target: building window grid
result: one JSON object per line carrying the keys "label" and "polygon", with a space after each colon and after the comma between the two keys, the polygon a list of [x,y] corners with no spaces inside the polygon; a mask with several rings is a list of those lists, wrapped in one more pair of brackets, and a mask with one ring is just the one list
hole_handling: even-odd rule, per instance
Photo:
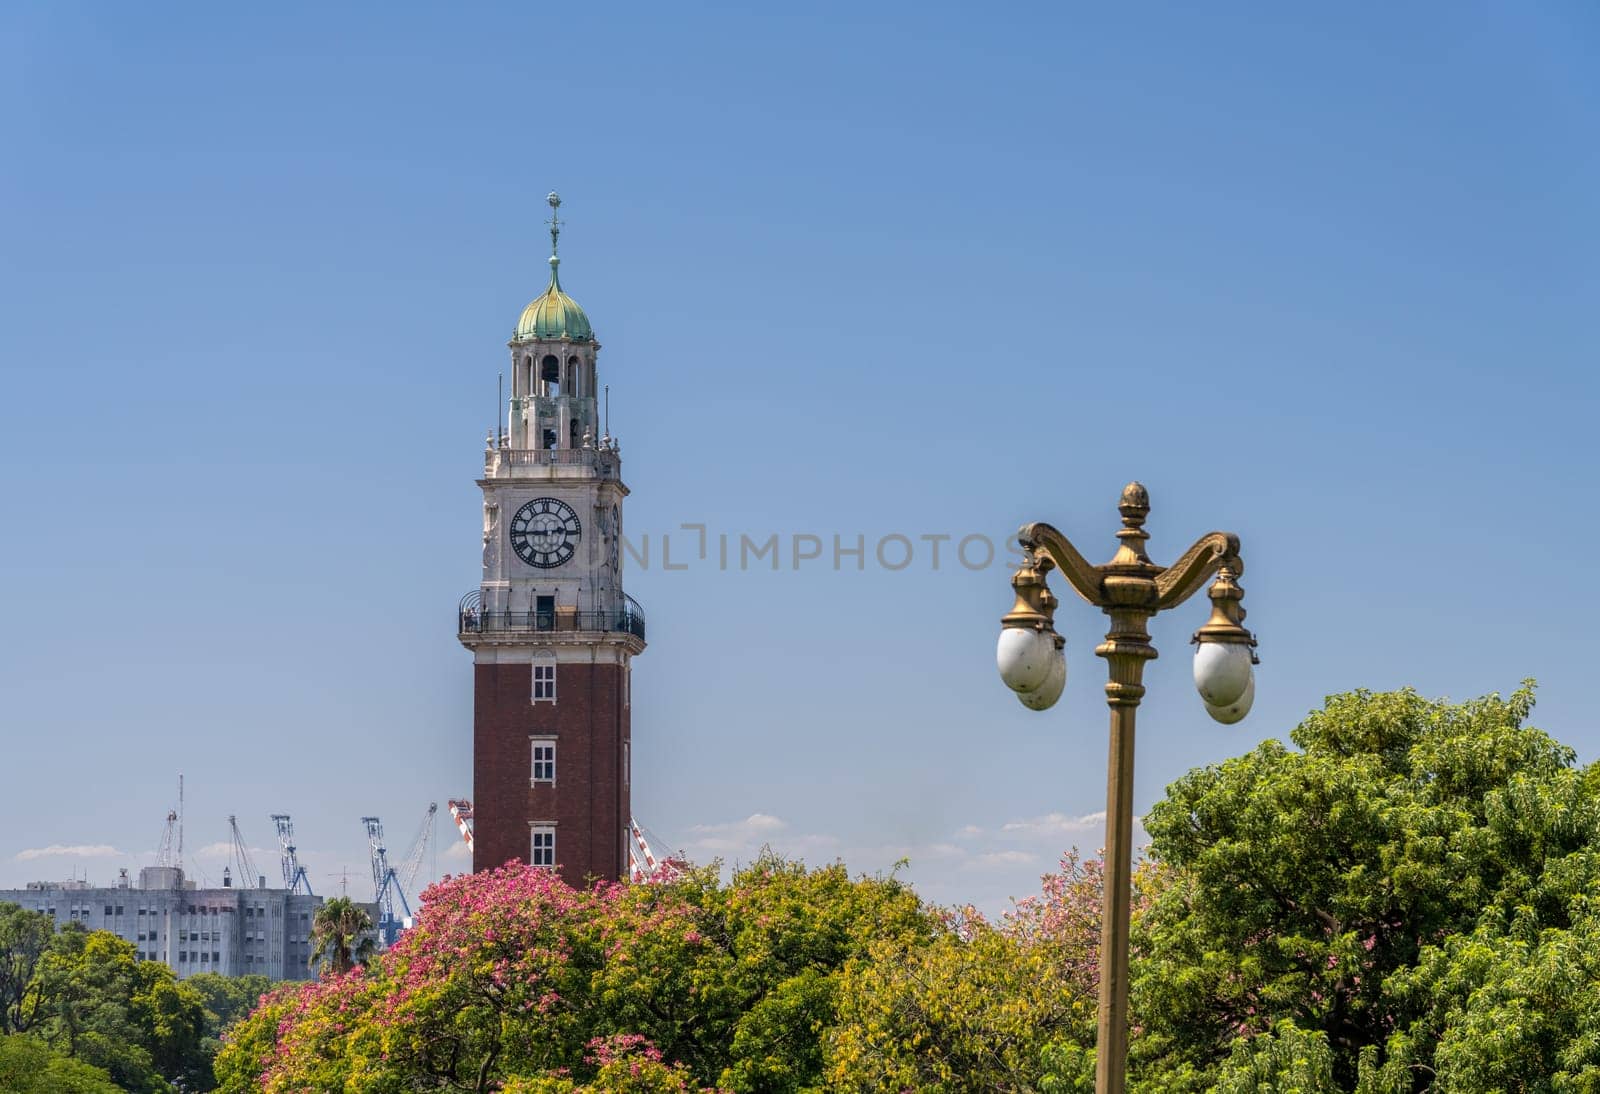
{"label": "building window grid", "polygon": [[552,739],[541,739],[533,741],[532,752],[532,782],[554,784],[556,777],[555,757],[556,753],[556,742]]}
{"label": "building window grid", "polygon": [[534,661],[532,668],[532,701],[536,703],[543,702],[555,703],[556,699],[556,663],[554,657],[540,657]]}
{"label": "building window grid", "polygon": [[556,865],[555,854],[555,825],[544,824],[532,826],[530,865],[539,868],[552,868]]}

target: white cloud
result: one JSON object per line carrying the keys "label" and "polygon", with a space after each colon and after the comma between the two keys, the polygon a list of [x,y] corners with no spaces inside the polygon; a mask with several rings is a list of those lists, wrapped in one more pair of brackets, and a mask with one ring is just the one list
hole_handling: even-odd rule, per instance
{"label": "white cloud", "polygon": [[741,820],[723,823],[694,825],[689,829],[693,837],[686,846],[717,856],[735,852],[754,852],[778,834],[788,829],[788,823],[778,817],[762,813],[755,813]]}
{"label": "white cloud", "polygon": [[1104,810],[1076,817],[1061,813],[1055,812],[1032,818],[1007,822],[1001,826],[1001,832],[1008,835],[1027,838],[1103,832],[1105,820]]}
{"label": "white cloud", "polygon": [[778,817],[757,812],[742,820],[715,824],[702,824],[691,826],[691,832],[703,834],[772,832],[784,830],[788,827],[787,822]]}
{"label": "white cloud", "polygon": [[472,851],[463,840],[452,840],[444,854],[445,859],[470,860],[472,856]]}
{"label": "white cloud", "polygon": [[[203,859],[215,859],[230,864],[234,856],[234,844],[230,841],[217,841],[200,847],[187,849],[185,853],[186,860],[197,861]],[[281,850],[277,847],[246,847],[247,852],[258,867],[276,864],[279,860]]]}
{"label": "white cloud", "polygon": [[26,849],[17,853],[14,857],[16,861],[28,861],[41,858],[60,857],[95,858],[120,857],[124,854],[109,844],[91,844],[69,845],[53,844],[46,847]]}
{"label": "white cloud", "polygon": [[976,856],[975,863],[984,866],[1016,866],[1032,864],[1038,862],[1038,856],[1032,853],[1016,850],[986,852]]}

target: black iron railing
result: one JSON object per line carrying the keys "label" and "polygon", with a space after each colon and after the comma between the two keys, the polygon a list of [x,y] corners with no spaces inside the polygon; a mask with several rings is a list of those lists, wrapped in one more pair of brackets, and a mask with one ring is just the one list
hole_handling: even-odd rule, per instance
{"label": "black iron railing", "polygon": [[629,634],[645,641],[645,621],[643,612],[632,598],[627,598],[624,606],[614,611],[555,611],[521,610],[486,611],[473,602],[477,594],[469,594],[458,611],[458,630],[460,634],[483,633],[487,634],[580,631]]}

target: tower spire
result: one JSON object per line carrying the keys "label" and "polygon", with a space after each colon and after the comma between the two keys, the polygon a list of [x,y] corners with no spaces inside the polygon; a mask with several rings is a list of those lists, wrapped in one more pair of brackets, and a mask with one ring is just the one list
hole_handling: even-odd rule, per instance
{"label": "tower spire", "polygon": [[552,253],[549,260],[552,274],[552,287],[559,289],[558,269],[560,262],[558,254],[558,242],[562,221],[557,217],[561,201],[558,192],[552,191],[547,196],[547,202],[551,208],[552,214],[548,222],[552,244]]}

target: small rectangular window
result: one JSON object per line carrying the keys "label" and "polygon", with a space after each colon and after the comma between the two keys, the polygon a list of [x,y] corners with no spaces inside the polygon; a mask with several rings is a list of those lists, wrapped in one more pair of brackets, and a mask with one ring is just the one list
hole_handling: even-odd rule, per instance
{"label": "small rectangular window", "polygon": [[550,739],[534,740],[533,747],[532,780],[537,783],[555,783],[555,741]]}
{"label": "small rectangular window", "polygon": [[555,825],[535,825],[532,829],[532,845],[530,863],[533,867],[550,868],[555,866]]}
{"label": "small rectangular window", "polygon": [[532,702],[555,702],[556,697],[555,682],[556,665],[553,658],[540,658],[534,662],[532,670]]}

